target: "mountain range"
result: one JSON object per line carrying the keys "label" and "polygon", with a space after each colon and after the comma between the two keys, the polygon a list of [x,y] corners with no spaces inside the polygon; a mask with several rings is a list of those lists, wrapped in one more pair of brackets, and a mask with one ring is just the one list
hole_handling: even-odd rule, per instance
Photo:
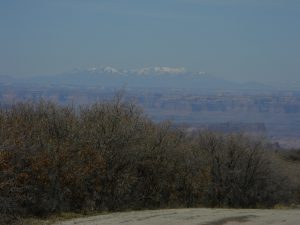
{"label": "mountain range", "polygon": [[96,67],[84,69],[78,69],[63,73],[62,74],[34,76],[23,78],[18,77],[0,76],[0,82],[8,82],[18,84],[44,85],[88,87],[122,88],[145,88],[180,89],[203,90],[203,91],[210,90],[229,91],[238,90],[269,90],[274,89],[273,87],[259,83],[239,83],[214,76],[204,72],[195,72],[189,71],[184,68],[160,67],[150,67],[138,69],[127,70],[106,66],[108,67]]}

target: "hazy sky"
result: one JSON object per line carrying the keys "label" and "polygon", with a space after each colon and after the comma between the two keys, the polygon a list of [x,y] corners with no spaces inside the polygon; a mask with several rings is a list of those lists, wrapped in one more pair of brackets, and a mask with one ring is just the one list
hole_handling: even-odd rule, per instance
{"label": "hazy sky", "polygon": [[160,66],[183,67],[196,71],[205,71],[217,76],[233,80],[284,83],[300,86],[300,0],[0,0],[0,74],[17,75],[51,74],[58,73],[80,67],[85,67],[107,65],[128,69],[149,66]]}

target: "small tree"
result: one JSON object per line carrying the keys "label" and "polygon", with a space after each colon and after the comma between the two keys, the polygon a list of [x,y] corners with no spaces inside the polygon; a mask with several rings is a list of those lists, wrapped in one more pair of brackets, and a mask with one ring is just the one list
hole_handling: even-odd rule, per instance
{"label": "small tree", "polygon": [[210,181],[207,186],[206,190],[205,201],[212,206],[249,207],[254,207],[258,205],[271,205],[280,200],[280,196],[282,192],[282,187],[283,177],[279,177],[279,173],[272,168],[271,162],[268,158],[264,143],[261,139],[250,138],[240,134],[233,134],[227,135],[208,133],[204,133],[199,136],[199,146],[208,162],[208,166],[210,173]]}

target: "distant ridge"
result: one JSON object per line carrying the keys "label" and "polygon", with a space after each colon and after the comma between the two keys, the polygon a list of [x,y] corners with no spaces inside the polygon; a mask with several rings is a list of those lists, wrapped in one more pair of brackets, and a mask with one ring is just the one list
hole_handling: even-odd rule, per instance
{"label": "distant ridge", "polygon": [[104,65],[103,67],[93,67],[82,69],[77,69],[64,73],[53,75],[47,75],[22,78],[14,78],[6,76],[0,76],[0,82],[19,83],[33,85],[44,85],[73,86],[85,88],[86,87],[117,88],[121,88],[125,86],[127,88],[145,88],[150,89],[155,88],[174,89],[209,90],[230,91],[237,90],[244,91],[255,90],[273,90],[276,88],[260,83],[240,83],[220,78],[209,74],[205,72],[196,72],[190,71],[182,67],[172,67],[160,66],[126,70]]}
{"label": "distant ridge", "polygon": [[179,89],[206,90],[218,90],[222,91],[231,90],[270,90],[275,89],[270,86],[258,83],[240,83],[220,78],[209,74],[205,72],[196,72],[190,71],[182,67],[172,67],[160,66],[126,70],[127,69],[120,69],[109,66],[103,67],[92,67],[84,69],[77,69],[64,73],[53,75],[41,76],[13,79],[17,82],[23,82],[24,84],[45,85],[73,86],[82,87],[94,87],[121,88],[125,86],[128,88],[156,88]]}

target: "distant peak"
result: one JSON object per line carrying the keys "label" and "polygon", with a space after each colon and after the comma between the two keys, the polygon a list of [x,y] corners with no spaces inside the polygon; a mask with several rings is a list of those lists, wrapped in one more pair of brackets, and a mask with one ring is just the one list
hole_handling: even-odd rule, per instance
{"label": "distant peak", "polygon": [[119,73],[121,72],[117,69],[113,67],[107,66],[108,67],[104,67],[103,70],[104,72],[113,73]]}
{"label": "distant peak", "polygon": [[186,69],[182,67],[178,68],[166,67],[155,67],[154,70],[155,72],[160,73],[170,73],[177,74],[181,74],[186,72]]}
{"label": "distant peak", "polygon": [[208,75],[208,73],[204,72],[194,72],[190,71],[183,67],[174,67],[162,66],[146,67],[142,68],[125,70],[126,69],[119,69],[114,67],[108,66],[101,66],[99,67],[91,67],[86,69],[80,70],[82,71],[86,71],[93,74],[117,74],[121,75],[125,74],[146,75],[184,75],[188,74],[196,76]]}
{"label": "distant peak", "polygon": [[205,75],[210,75],[206,72],[200,71],[195,73],[197,74],[196,75],[204,76]]}
{"label": "distant peak", "polygon": [[85,69],[87,72],[94,73],[101,73],[105,72],[103,73],[114,74],[119,74],[123,72],[118,69],[110,66],[106,66],[104,67],[92,67]]}
{"label": "distant peak", "polygon": [[164,74],[183,74],[187,72],[187,70],[185,68],[181,67],[163,67],[158,66],[154,67],[149,67],[138,69],[133,70],[136,74],[141,75],[148,75],[155,74],[159,75]]}

